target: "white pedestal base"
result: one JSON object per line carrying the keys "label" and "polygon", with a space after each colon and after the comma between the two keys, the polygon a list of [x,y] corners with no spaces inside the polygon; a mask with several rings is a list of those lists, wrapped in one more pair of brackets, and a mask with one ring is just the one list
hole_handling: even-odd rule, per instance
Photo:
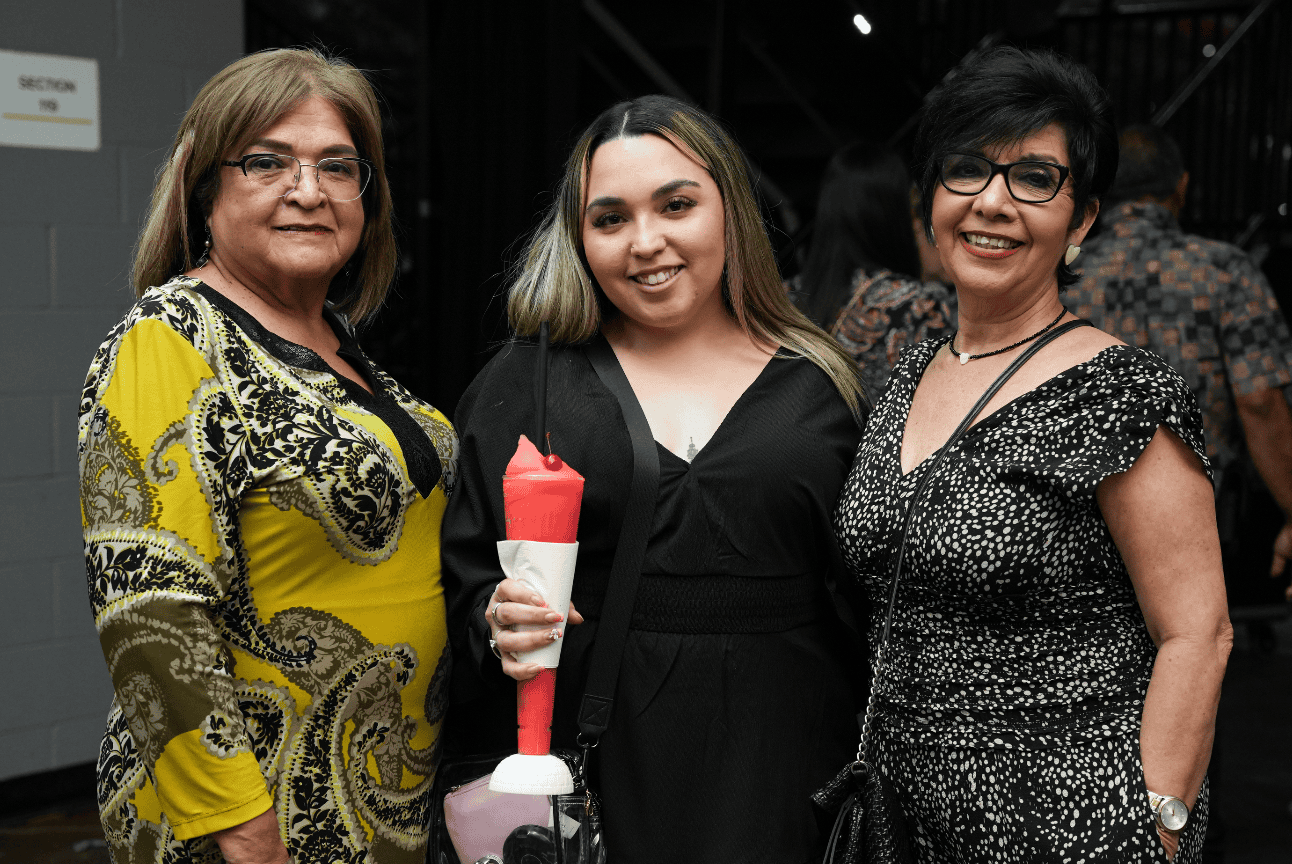
{"label": "white pedestal base", "polygon": [[565,763],[556,756],[515,754],[506,758],[495,768],[489,783],[489,789],[498,792],[531,795],[571,794],[574,790],[572,777]]}

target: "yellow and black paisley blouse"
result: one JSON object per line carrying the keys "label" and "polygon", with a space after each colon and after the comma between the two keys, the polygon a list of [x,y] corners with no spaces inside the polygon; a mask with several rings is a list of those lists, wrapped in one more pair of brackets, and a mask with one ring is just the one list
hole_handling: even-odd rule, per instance
{"label": "yellow and black paisley blouse", "polygon": [[342,318],[327,313],[346,359],[365,376],[374,393],[332,373],[319,355],[269,333],[239,307],[198,280],[180,278],[147,292],[108,336],[93,360],[80,404],[78,438],[87,579],[95,620],[116,692],[98,762],[98,799],[104,828],[115,862],[222,861],[210,833],[245,821],[274,806],[285,843],[298,862],[420,862],[424,859],[431,782],[437,762],[449,667],[440,572],[439,525],[454,479],[458,444],[450,422],[367,361]]}

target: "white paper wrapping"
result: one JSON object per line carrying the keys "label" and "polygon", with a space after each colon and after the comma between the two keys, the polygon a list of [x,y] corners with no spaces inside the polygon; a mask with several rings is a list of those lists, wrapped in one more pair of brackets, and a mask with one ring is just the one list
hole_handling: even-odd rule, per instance
{"label": "white paper wrapping", "polygon": [[[526,583],[542,597],[549,607],[567,619],[579,543],[553,543],[523,540],[504,540],[497,542],[500,563],[505,576]],[[557,668],[563,640],[559,639],[545,647],[529,652],[517,652],[516,657],[523,663],[538,663],[547,668]],[[516,625],[514,629],[521,632],[558,628],[564,633],[569,620],[563,620],[555,625]]]}

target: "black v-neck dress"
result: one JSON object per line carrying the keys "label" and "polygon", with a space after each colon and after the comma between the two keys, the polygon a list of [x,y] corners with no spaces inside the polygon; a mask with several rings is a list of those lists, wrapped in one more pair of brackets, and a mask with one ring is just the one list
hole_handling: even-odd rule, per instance
{"label": "black v-neck dress", "polygon": [[[895,785],[921,862],[1165,862],[1148,807],[1138,743],[1144,699],[1156,655],[1127,570],[1102,517],[1095,494],[1100,480],[1131,468],[1161,426],[1179,435],[1208,469],[1198,406],[1186,383],[1165,362],[1146,351],[1121,344],[1062,372],[980,420],[956,443],[924,491],[910,527],[883,677],[877,689],[874,757]],[[881,629],[902,527],[915,487],[934,462],[930,457],[903,474],[899,452],[911,402],[923,372],[946,339],[928,340],[904,352],[870,421],[837,508],[836,527],[846,562],[872,601],[869,636],[874,649]],[[1175,864],[1197,862],[1208,815],[1205,784],[1184,833]]]}
{"label": "black v-neck dress", "polygon": [[[856,424],[830,380],[810,361],[781,351],[741,396],[707,445],[688,463],[659,445],[660,483],[654,521],[620,676],[613,718],[592,763],[604,803],[608,849],[615,864],[664,861],[793,862],[810,860],[820,838],[809,798],[856,750],[858,644],[850,644],[826,579],[838,569],[831,514],[860,436]],[[458,486],[443,525],[445,581],[456,664],[449,748],[486,753],[515,747],[515,682],[503,676],[488,647],[483,607],[501,577],[495,544],[504,534],[501,478],[521,434],[533,435],[535,348],[518,342],[504,348],[479,375],[459,405],[455,421],[462,439]],[[581,347],[552,351],[547,415],[552,450],[585,477],[573,602],[588,621],[567,628],[558,675],[553,745],[574,746],[577,711],[633,470],[630,439],[616,400],[601,383]]]}

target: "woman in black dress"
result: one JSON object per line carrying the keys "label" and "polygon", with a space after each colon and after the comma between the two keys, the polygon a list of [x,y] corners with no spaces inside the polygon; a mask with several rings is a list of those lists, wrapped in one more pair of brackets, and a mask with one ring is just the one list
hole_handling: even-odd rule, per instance
{"label": "woman in black dress", "polygon": [[[544,644],[545,634],[513,632],[516,623],[551,623],[564,637],[553,727],[554,745],[574,746],[579,703],[632,471],[631,441],[617,402],[594,373],[584,350],[594,339],[608,341],[649,421],[661,464],[659,491],[610,725],[593,757],[593,783],[604,799],[607,845],[613,861],[797,862],[811,859],[819,835],[809,798],[854,747],[857,710],[841,625],[827,582],[837,556],[830,516],[857,444],[865,402],[851,362],[832,340],[791,307],[780,282],[739,149],[713,119],[677,100],[655,96],[617,104],[594,121],[575,147],[555,204],[532,241],[509,295],[510,324],[523,341],[549,320],[553,339],[547,414],[551,449],[585,477],[573,602],[568,630],[519,583],[503,579],[494,543],[504,535],[501,478],[520,434],[533,426],[535,345],[519,340],[504,347],[475,380],[459,405],[460,476],[443,536],[458,701],[451,713],[459,746],[484,751],[515,747],[514,683],[538,672],[511,655]],[[502,652],[501,664],[489,650],[491,637]]]}
{"label": "woman in black dress", "polygon": [[[929,480],[909,530],[891,633],[877,688],[872,756],[895,785],[920,862],[1116,861],[1199,860],[1207,808],[1205,775],[1230,637],[1211,489],[1198,408],[1183,380],[1160,359],[1090,327],[1079,327],[1049,343],[1004,385]],[[918,137],[925,216],[959,297],[959,330],[949,338],[919,344],[903,355],[869,425],[835,517],[843,552],[872,598],[872,649],[884,612],[902,526],[916,484],[972,405],[1029,341],[1072,316],[1062,307],[1061,287],[1076,280],[1069,269],[1116,168],[1116,142],[1108,99],[1088,71],[1055,55],[1000,48],[931,94]]]}

